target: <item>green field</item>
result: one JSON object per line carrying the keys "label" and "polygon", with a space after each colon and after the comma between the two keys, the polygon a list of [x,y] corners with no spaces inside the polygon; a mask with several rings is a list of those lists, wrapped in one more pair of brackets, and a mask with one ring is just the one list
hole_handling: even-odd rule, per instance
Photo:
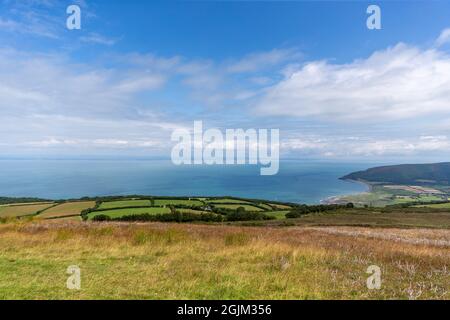
{"label": "green field", "polygon": [[170,209],[168,208],[150,207],[146,208],[130,208],[118,209],[114,209],[103,211],[99,211],[93,212],[88,215],[88,219],[91,220],[94,216],[99,215],[106,215],[112,218],[117,218],[128,215],[151,214],[159,214],[170,213]]}
{"label": "green field", "polygon": [[99,208],[100,209],[104,209],[119,208],[137,206],[150,206],[151,204],[150,200],[122,200],[120,201],[114,201],[102,202]]}
{"label": "green field", "polygon": [[216,209],[217,208],[232,209],[236,209],[240,207],[242,207],[247,211],[265,211],[262,209],[251,205],[243,204],[215,204]]}
{"label": "green field", "polygon": [[277,220],[286,219],[285,215],[290,211],[269,211],[271,212],[265,212],[265,214],[269,215],[267,216],[272,216],[276,218]]}
{"label": "green field", "polygon": [[199,200],[194,199],[190,200],[186,199],[187,200],[181,199],[155,199],[155,205],[157,206],[174,205],[178,205],[197,206],[202,206],[203,204],[203,202]]}
{"label": "green field", "polygon": [[273,209],[272,207],[267,204],[262,203],[258,203],[257,205],[269,211],[272,211]]}
{"label": "green field", "polygon": [[[96,215],[101,215],[103,214],[115,218],[127,215],[135,215],[147,213],[168,213],[170,212],[169,208],[160,208],[163,207],[174,206],[179,212],[194,213],[211,213],[207,211],[184,209],[176,206],[196,206],[200,207],[206,203],[209,203],[218,209],[222,208],[227,209],[235,209],[242,207],[247,211],[265,212],[279,219],[284,219],[287,211],[282,209],[291,208],[286,205],[276,205],[277,209],[275,210],[267,203],[259,203],[253,205],[251,201],[239,200],[225,197],[217,199],[202,198],[202,201],[198,198],[187,199],[171,198],[155,198],[153,208],[151,205],[151,201],[146,199],[131,199],[111,201],[106,201],[102,202],[99,208],[100,211],[96,211],[89,214],[88,219],[92,219]],[[140,207],[142,206],[148,206],[148,208],[128,208],[131,207]],[[57,209],[50,211],[53,212],[59,211]]]}

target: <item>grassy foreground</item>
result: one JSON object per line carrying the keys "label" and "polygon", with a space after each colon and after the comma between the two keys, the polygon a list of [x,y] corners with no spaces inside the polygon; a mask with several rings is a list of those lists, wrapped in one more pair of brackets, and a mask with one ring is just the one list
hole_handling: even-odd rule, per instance
{"label": "grassy foreground", "polygon": [[[389,229],[387,238],[385,229],[353,227],[295,227],[283,228],[151,223],[144,224],[55,221],[21,222],[0,225],[0,299],[296,299],[449,299],[450,230],[414,229]],[[378,265],[382,271],[382,286],[380,290],[370,290],[366,288],[367,268],[371,265]],[[66,289],[67,269],[71,264],[81,267],[81,290],[74,291]]]}

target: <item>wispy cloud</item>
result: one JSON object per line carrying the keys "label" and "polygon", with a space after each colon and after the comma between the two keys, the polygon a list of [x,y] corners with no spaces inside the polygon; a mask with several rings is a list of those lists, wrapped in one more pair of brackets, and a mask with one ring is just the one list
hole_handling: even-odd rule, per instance
{"label": "wispy cloud", "polygon": [[250,54],[239,60],[231,63],[226,67],[227,72],[233,73],[237,73],[252,72],[259,71],[282,64],[294,59],[294,60],[298,60],[302,57],[301,53],[294,49],[290,48],[291,49],[276,49],[266,52],[262,52],[254,53]]}
{"label": "wispy cloud", "polygon": [[450,28],[446,28],[448,29],[443,30],[438,38],[435,43],[437,44],[435,45],[439,47],[445,44],[450,43]]}
{"label": "wispy cloud", "polygon": [[103,36],[97,33],[89,33],[88,35],[80,37],[80,39],[82,42],[89,43],[98,44],[102,45],[111,46],[117,43],[118,40],[117,39],[109,38],[105,36]]}

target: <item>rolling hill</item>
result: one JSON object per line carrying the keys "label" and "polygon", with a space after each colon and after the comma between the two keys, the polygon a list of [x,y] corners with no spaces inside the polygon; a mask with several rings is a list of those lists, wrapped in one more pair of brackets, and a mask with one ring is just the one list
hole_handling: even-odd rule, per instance
{"label": "rolling hill", "polygon": [[399,184],[430,185],[449,185],[450,179],[450,162],[444,162],[446,163],[422,164],[407,164],[377,167],[371,168],[364,171],[360,171],[349,174],[341,178],[344,180],[356,180],[374,183]]}

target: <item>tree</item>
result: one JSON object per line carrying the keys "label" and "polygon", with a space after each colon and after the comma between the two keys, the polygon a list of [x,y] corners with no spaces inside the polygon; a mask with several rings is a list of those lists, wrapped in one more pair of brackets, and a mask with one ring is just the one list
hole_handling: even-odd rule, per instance
{"label": "tree", "polygon": [[244,214],[245,212],[245,208],[241,206],[237,208],[236,211],[238,214]]}

